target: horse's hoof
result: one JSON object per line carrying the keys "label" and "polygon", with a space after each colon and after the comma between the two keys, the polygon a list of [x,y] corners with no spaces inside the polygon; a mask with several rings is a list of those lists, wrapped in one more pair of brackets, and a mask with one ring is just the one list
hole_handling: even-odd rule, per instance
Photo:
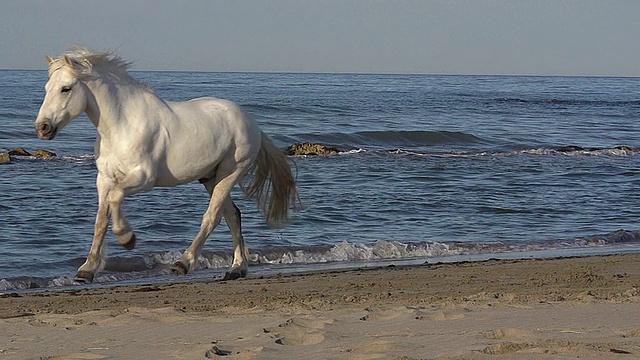
{"label": "horse's hoof", "polygon": [[81,283],[90,283],[93,281],[94,277],[94,273],[92,272],[80,270],[75,274],[74,281]]}
{"label": "horse's hoof", "polygon": [[186,265],[185,265],[180,261],[176,261],[171,268],[171,270],[174,274],[179,275],[187,275],[188,271],[188,269]]}
{"label": "horse's hoof", "polygon": [[223,281],[231,280],[235,280],[240,278],[244,278],[248,275],[246,270],[241,270],[239,271],[227,271],[224,276],[222,280]]}
{"label": "horse's hoof", "polygon": [[123,243],[119,243],[127,250],[131,250],[135,248],[137,238],[135,234],[136,233],[131,233],[131,237],[130,238],[127,242]]}

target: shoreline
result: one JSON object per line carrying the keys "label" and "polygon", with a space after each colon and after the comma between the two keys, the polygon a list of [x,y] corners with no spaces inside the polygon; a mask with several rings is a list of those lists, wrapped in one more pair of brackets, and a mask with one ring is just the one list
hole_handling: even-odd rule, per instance
{"label": "shoreline", "polygon": [[45,291],[29,293],[9,293],[0,295],[0,338],[10,339],[8,343],[0,343],[0,358],[38,358],[44,356],[57,359],[98,358],[203,358],[220,356],[217,351],[236,359],[323,358],[350,359],[376,358],[431,359],[540,359],[543,354],[577,355],[584,359],[616,358],[625,353],[640,355],[640,253],[542,259],[516,259],[360,268],[267,276],[230,281],[207,280]]}
{"label": "shoreline", "polygon": [[[250,265],[249,278],[261,278],[279,275],[285,276],[318,272],[349,270],[363,268],[381,268],[387,266],[417,266],[440,263],[481,262],[487,260],[509,260],[548,259],[640,253],[640,245],[630,244],[607,246],[596,246],[579,248],[541,249],[498,252],[484,252],[434,256],[416,256],[344,261],[324,261],[308,263],[259,263]],[[169,272],[166,264],[149,270],[144,259],[139,257],[129,259],[130,263],[120,263],[123,259],[115,258],[116,264],[107,264],[112,269],[99,274],[92,284],[85,285],[72,282],[70,275],[76,271],[75,266],[67,270],[67,275],[52,277],[37,277],[19,276],[0,279],[0,283],[5,281],[5,286],[0,287],[0,296],[12,293],[21,293],[74,290],[90,288],[110,288],[118,286],[135,286],[220,280],[228,267],[200,269],[191,273],[186,277],[175,275]]]}

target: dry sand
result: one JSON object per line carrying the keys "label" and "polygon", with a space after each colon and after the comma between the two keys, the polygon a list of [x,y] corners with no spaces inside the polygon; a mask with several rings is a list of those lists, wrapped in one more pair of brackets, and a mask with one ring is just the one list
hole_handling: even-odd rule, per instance
{"label": "dry sand", "polygon": [[0,359],[367,359],[640,359],[640,254],[617,255],[537,260],[491,260],[483,262],[358,269],[227,281],[207,281],[1,295],[0,300]]}

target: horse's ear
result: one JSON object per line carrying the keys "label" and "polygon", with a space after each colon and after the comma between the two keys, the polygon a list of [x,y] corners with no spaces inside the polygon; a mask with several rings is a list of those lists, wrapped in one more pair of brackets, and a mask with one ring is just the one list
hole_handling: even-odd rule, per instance
{"label": "horse's ear", "polygon": [[66,55],[64,55],[63,58],[64,63],[69,66],[73,67],[73,63],[71,59]]}
{"label": "horse's ear", "polygon": [[45,55],[45,58],[48,64],[51,64],[54,60],[51,56],[47,55]]}

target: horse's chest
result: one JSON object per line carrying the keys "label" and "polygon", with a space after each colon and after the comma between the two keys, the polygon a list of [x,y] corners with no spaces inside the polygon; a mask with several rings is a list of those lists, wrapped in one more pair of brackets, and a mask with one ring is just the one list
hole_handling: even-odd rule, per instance
{"label": "horse's chest", "polygon": [[136,170],[149,167],[153,160],[153,148],[144,141],[125,139],[119,136],[115,142],[113,138],[107,139],[99,139],[96,144],[96,165],[99,171],[104,175],[114,180],[118,180],[129,173]]}
{"label": "horse's chest", "polygon": [[149,160],[147,159],[141,159],[131,156],[119,157],[111,155],[112,156],[101,156],[96,159],[96,166],[101,174],[106,177],[117,183],[121,182],[132,173],[136,172],[140,172],[152,177],[152,175],[149,170],[151,166],[148,166]]}

